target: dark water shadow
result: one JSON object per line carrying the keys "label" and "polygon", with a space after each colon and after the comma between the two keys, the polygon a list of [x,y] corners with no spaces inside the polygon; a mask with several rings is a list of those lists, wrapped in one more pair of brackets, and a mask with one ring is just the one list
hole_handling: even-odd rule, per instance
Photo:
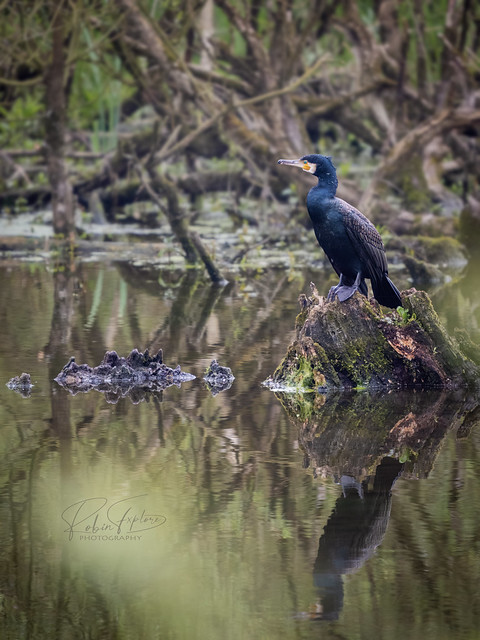
{"label": "dark water shadow", "polygon": [[332,477],[343,488],[320,538],[312,577],[319,597],[309,617],[316,620],[338,620],[344,604],[343,576],[358,571],[373,554],[384,538],[390,518],[393,486],[399,477],[414,478],[427,478],[447,434],[455,430],[457,438],[466,437],[472,428],[480,422],[480,406],[478,398],[459,392],[431,391],[427,392],[378,394],[360,393],[298,396],[284,394],[278,396],[289,417],[298,427],[300,446],[304,453],[304,467],[312,469],[314,476]]}

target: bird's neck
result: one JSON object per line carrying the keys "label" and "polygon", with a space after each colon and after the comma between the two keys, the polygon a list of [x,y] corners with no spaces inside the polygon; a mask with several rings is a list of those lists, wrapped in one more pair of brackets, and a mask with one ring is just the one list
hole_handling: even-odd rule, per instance
{"label": "bird's neck", "polygon": [[329,199],[335,197],[338,184],[338,181],[336,175],[333,174],[329,175],[325,175],[318,177],[318,183],[314,188],[318,196],[324,199]]}

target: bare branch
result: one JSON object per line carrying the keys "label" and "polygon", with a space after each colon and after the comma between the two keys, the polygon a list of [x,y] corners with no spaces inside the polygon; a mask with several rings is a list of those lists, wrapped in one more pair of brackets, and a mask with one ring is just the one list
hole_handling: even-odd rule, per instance
{"label": "bare branch", "polygon": [[300,77],[287,86],[279,89],[274,90],[228,105],[223,109],[203,122],[199,127],[192,131],[180,141],[162,153],[156,156],[156,160],[159,162],[189,146],[196,138],[216,124],[220,119],[224,117],[231,111],[263,102],[290,93],[294,91],[308,80],[329,58],[328,54],[323,56]]}

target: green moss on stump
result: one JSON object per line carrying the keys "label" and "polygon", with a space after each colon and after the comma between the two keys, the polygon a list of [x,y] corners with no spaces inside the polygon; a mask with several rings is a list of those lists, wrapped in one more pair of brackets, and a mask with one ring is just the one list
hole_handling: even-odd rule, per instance
{"label": "green moss on stump", "polygon": [[274,373],[273,380],[280,381],[284,387],[294,387],[304,391],[314,391],[318,388],[327,388],[327,382],[325,371],[339,385],[339,380],[334,369],[330,364],[324,350],[318,343],[314,343],[311,339],[304,339],[301,344],[296,342],[292,343],[289,348],[286,355]]}
{"label": "green moss on stump", "polygon": [[314,293],[311,299],[301,298],[302,311],[296,322],[296,338],[288,348],[287,354],[269,381],[271,385],[293,387],[303,391],[333,388],[478,388],[480,369],[461,350],[457,342],[448,335],[425,292],[410,289],[402,294],[403,306],[409,312],[401,315],[395,310],[385,314],[380,306],[357,293],[347,302],[328,302]]}

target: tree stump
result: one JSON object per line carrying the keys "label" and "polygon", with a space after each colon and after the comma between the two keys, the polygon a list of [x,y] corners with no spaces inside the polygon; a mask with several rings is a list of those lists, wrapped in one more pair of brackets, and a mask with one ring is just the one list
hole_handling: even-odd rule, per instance
{"label": "tree stump", "polygon": [[474,362],[463,353],[457,341],[448,335],[425,292],[411,289],[402,293],[403,308],[386,313],[374,299],[369,300],[358,293],[345,302],[327,302],[312,285],[313,295],[309,298],[303,295],[299,299],[302,309],[296,320],[296,337],[278,368],[264,384],[273,389],[307,391],[358,388],[436,388],[451,389],[464,388],[479,389],[480,362]]}

